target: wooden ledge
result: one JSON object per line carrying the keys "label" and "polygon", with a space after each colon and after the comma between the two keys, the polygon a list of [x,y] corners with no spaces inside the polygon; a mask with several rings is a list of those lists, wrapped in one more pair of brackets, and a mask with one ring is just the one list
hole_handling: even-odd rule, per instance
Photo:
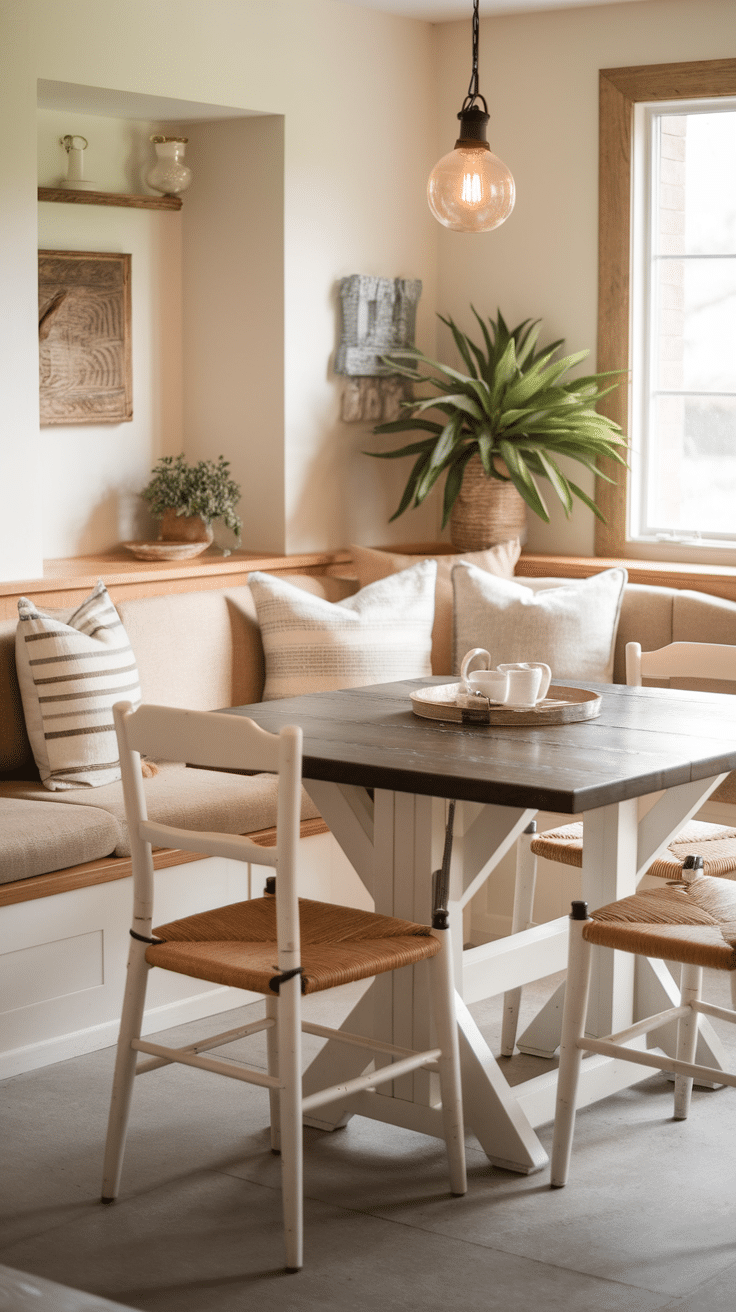
{"label": "wooden ledge", "polygon": [[545,577],[586,578],[610,568],[621,567],[626,568],[630,583],[699,591],[736,602],[736,568],[729,566],[701,565],[675,562],[642,560],[637,558],[561,556],[523,552],[517,563],[515,573],[521,577]]}
{"label": "wooden ledge", "polygon": [[188,561],[166,562],[140,561],[121,548],[96,555],[45,561],[43,578],[0,582],[0,619],[17,619],[17,601],[23,595],[31,596],[38,606],[52,609],[79,605],[102,577],[115,602],[137,597],[229,588],[246,585],[250,572],[257,570],[286,575],[294,573],[320,575],[345,574],[352,559],[348,551],[311,552],[283,555],[236,550],[228,557],[213,548]]}
{"label": "wooden ledge", "polygon": [[[107,857],[54,872],[0,885],[0,906],[8,905],[36,899],[125,878],[132,876],[132,863],[129,857]],[[205,859],[201,854],[175,850],[163,849],[153,852],[153,862],[157,870]],[[319,818],[301,821],[300,834],[302,838],[329,833],[328,826]],[[254,842],[264,847],[276,846],[276,828],[268,828],[248,835]]]}

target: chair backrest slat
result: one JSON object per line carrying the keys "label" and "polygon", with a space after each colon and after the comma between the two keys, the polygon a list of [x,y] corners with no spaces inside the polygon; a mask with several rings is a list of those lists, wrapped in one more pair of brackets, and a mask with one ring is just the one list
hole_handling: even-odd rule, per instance
{"label": "chair backrest slat", "polygon": [[[153,912],[153,880],[152,845],[171,847],[278,868],[276,887],[279,967],[284,970],[299,964],[300,951],[296,867],[300,826],[302,730],[295,726],[284,727],[277,735],[265,731],[247,717],[142,704],[136,711],[129,702],[119,702],[113,707],[119,750],[127,819],[130,833],[134,888],[133,929],[145,936],[150,934]],[[145,793],[140,766],[140,755],[251,774],[260,771],[278,773],[277,847],[264,848],[243,836],[167,825],[148,819]]]}
{"label": "chair backrest slat", "polygon": [[[144,755],[172,761],[184,761],[191,765],[235,770],[242,769],[277,772],[279,759],[279,737],[262,729],[247,717],[240,715],[195,711],[143,703],[128,721],[127,740],[129,747]],[[246,766],[242,764],[246,759],[251,763]]]}
{"label": "chair backrest slat", "polygon": [[278,865],[278,848],[264,848],[247,837],[218,831],[197,831],[142,820],[139,824],[139,832],[142,838],[153,846],[191,851],[262,865],[274,866]]}
{"label": "chair backrest slat", "polygon": [[654,651],[642,652],[640,644],[631,642],[626,645],[626,673],[627,683],[633,686],[641,686],[642,678],[686,678],[709,679],[736,682],[736,646],[723,644],[676,642]]}

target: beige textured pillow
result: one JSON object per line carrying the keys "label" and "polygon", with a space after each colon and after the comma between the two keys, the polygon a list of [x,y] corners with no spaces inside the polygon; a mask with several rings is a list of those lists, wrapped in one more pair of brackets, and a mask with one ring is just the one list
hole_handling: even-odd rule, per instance
{"label": "beige textured pillow", "polygon": [[609,569],[587,579],[535,591],[516,581],[495,578],[471,565],[459,564],[452,571],[454,595],[454,670],[458,671],[463,657],[470,648],[479,647],[489,650],[492,665],[519,660],[543,661],[550,665],[554,679],[566,678],[603,683],[612,683],[614,647],[627,573],[623,568]]}
{"label": "beige textured pillow", "polygon": [[452,674],[453,600],[452,569],[455,564],[462,562],[470,563],[490,574],[511,579],[521,551],[521,543],[515,539],[494,546],[484,551],[469,553],[432,556],[419,556],[352,545],[351,550],[360,588],[412,566],[422,559],[436,560],[437,574],[435,597],[435,617],[432,635],[432,673],[442,675]]}
{"label": "beige textured pillow", "polygon": [[16,634],[16,665],[28,735],[44,787],[52,791],[102,786],[120,778],[119,756],[111,708],[116,701],[126,700],[137,706],[141,699],[138,670],[129,639],[102,581],[73,613],[41,611],[25,596],[18,601],[19,621]]}
{"label": "beige textured pillow", "polygon": [[265,700],[428,676],[431,672],[430,660],[436,568],[432,560],[370,585],[340,603],[331,603],[268,573],[253,572],[248,579],[256,605],[266,660]]}

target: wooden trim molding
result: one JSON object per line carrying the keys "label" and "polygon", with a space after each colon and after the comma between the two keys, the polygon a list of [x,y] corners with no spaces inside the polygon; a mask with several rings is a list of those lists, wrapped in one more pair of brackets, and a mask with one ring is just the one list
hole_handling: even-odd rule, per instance
{"label": "wooden trim molding", "polygon": [[[129,877],[132,873],[132,863],[129,857],[107,857],[61,870],[5,884],[0,886],[0,907],[32,900]],[[163,869],[205,859],[201,854],[176,850],[160,849],[153,853],[154,868]],[[301,822],[300,833],[302,838],[329,833],[328,827],[320,817]],[[264,847],[276,846],[276,829],[272,827],[248,835],[254,842]]]}
{"label": "wooden trim molding", "polygon": [[[634,104],[639,103],[736,95],[736,59],[604,69],[599,73],[599,274],[598,297],[598,371],[630,369],[631,191],[631,166]],[[601,462],[601,471],[617,479],[615,487],[597,479],[596,500],[608,524],[596,523],[595,553],[602,556],[626,556],[626,526],[627,476],[614,462]],[[628,432],[630,421],[630,384],[624,383],[602,401],[600,409]]]}
{"label": "wooden trim molding", "polygon": [[613,567],[622,566],[627,570],[629,582],[642,585],[692,590],[736,602],[736,568],[686,564],[680,562],[652,561],[629,557],[579,557],[524,553],[516,564],[516,577],[584,579]]}

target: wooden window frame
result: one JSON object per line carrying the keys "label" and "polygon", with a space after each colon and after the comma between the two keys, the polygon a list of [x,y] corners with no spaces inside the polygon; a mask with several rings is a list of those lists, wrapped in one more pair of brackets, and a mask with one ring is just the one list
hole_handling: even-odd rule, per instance
{"label": "wooden window frame", "polygon": [[[736,96],[736,59],[604,69],[599,72],[599,274],[598,297],[598,370],[630,369],[631,211],[631,167],[634,109],[636,103]],[[595,499],[608,523],[596,522],[595,550],[598,556],[631,556],[631,545],[627,540],[627,474],[614,462],[600,460],[600,469],[618,480],[614,486],[598,478]],[[631,382],[623,384],[602,401],[600,409],[629,433],[631,406]]]}

